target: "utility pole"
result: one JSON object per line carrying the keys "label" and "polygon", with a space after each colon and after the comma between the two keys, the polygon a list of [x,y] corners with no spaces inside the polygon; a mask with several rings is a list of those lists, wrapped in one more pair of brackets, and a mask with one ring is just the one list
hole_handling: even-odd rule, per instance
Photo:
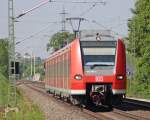
{"label": "utility pole", "polygon": [[33,74],[34,72],[33,76],[35,77],[35,54],[33,55],[34,57],[34,62],[33,60],[34,64],[34,66],[33,64],[34,68],[33,70],[34,70]]}
{"label": "utility pole", "polygon": [[65,8],[63,7],[62,13],[60,13],[62,16],[62,22],[61,20],[62,26],[62,32],[65,32],[66,30],[66,22],[65,15],[68,13],[65,12]]}
{"label": "utility pole", "polygon": [[32,65],[32,51],[31,53],[31,57],[30,55],[31,59],[30,57],[31,61],[31,70],[30,73],[31,71],[30,75],[32,80],[32,68],[33,70]]}
{"label": "utility pole", "polygon": [[[14,59],[12,59],[9,59],[10,63],[9,61],[9,70],[10,68],[9,72],[9,76],[10,76],[11,70],[10,65],[11,67],[11,60],[14,60],[15,61],[15,56],[14,58],[13,57],[13,56],[15,52],[15,47],[14,32],[14,25],[15,19],[18,19],[31,12],[35,10],[48,3],[49,2],[53,2],[50,0],[44,0],[35,6],[30,9],[29,9],[24,12],[20,14],[16,17],[14,17],[13,8],[13,0],[8,0],[8,11],[9,21],[8,19],[9,23],[8,22],[9,26],[9,41],[10,45],[9,45],[10,47],[9,52],[10,56],[9,58],[13,58]],[[15,96],[15,102],[16,100],[16,88],[15,83],[16,85],[15,80],[15,73],[12,79],[12,76],[10,81],[14,83],[10,85],[13,86],[14,86]],[[31,56],[31,78],[32,76],[32,54]],[[15,44],[18,44],[22,41],[20,41]],[[14,62],[14,67],[15,65],[15,64]]]}
{"label": "utility pole", "polygon": [[13,0],[8,0],[8,32],[9,30],[8,34],[9,32],[8,41],[8,52],[9,64],[9,68],[8,72],[9,76],[9,80],[8,95],[8,100],[7,107],[15,107],[16,105],[16,79],[15,70],[16,72],[15,67],[15,42],[14,27],[14,21],[15,23],[14,14],[14,4]]}

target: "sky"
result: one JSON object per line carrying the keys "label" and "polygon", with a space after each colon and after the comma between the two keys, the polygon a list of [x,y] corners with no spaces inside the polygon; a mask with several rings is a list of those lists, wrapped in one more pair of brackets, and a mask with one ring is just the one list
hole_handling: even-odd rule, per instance
{"label": "sky", "polygon": [[[22,55],[27,52],[36,56],[39,56],[43,58],[47,58],[49,54],[51,54],[46,51],[46,45],[53,34],[60,31],[62,29],[62,25],[60,21],[62,20],[62,16],[61,14],[63,9],[65,9],[67,18],[72,17],[81,17],[86,19],[86,21],[82,21],[80,28],[80,30],[101,29],[111,29],[115,34],[119,34],[117,35],[122,37],[127,36],[128,32],[127,23],[128,19],[132,17],[133,16],[130,9],[135,7],[134,6],[135,0],[102,0],[107,3],[104,5],[99,3],[95,4],[94,1],[103,1],[101,0],[54,0],[57,2],[50,2],[33,11],[18,19],[19,22],[15,22],[15,37],[16,42],[24,40],[20,43],[16,45],[16,52],[20,52]],[[1,0],[0,5],[0,38],[7,38],[8,36],[8,0]],[[23,12],[32,8],[43,1],[45,0],[14,0],[14,12],[15,16],[17,16]],[[69,3],[68,2],[68,1],[89,1],[94,3],[85,4]],[[71,25],[68,23],[66,23],[66,30],[72,32]],[[95,20],[97,24],[96,24],[91,21]]]}

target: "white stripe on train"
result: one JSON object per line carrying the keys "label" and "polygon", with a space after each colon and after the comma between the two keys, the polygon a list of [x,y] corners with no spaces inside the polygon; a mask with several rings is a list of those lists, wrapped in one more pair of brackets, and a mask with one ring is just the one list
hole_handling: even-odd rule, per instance
{"label": "white stripe on train", "polygon": [[45,85],[45,89],[48,90],[54,91],[57,92],[62,92],[62,93],[76,95],[77,94],[81,95],[85,95],[86,94],[86,90],[73,90],[61,88],[52,87],[52,86]]}
{"label": "white stripe on train", "polygon": [[[45,85],[46,90],[54,90],[56,92],[62,92],[62,93],[76,95],[76,94],[85,95],[86,94],[86,90],[73,90],[61,88],[52,87],[52,86]],[[114,89],[112,90],[113,94],[125,94],[126,92],[126,90],[124,89]]]}
{"label": "white stripe on train", "polygon": [[125,94],[126,92],[126,90],[124,89],[114,89],[112,90],[113,94]]}

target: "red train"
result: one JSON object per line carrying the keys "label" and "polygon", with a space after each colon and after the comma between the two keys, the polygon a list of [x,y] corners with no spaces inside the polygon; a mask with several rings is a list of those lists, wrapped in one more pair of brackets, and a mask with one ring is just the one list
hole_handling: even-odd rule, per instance
{"label": "red train", "polygon": [[66,97],[74,104],[85,103],[83,104],[93,103],[98,105],[102,104],[103,105],[111,105],[115,102],[117,104],[121,102],[122,98],[126,91],[126,62],[125,47],[121,39],[119,39],[116,41],[83,41],[78,38],[63,48],[55,52],[45,61],[46,75],[45,82],[45,86],[46,90],[56,95],[60,95],[60,97]]}

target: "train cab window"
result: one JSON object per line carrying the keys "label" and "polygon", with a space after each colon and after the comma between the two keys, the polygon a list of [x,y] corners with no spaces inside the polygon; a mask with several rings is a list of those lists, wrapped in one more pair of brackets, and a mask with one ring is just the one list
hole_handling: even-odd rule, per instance
{"label": "train cab window", "polygon": [[[87,42],[86,45],[82,42],[81,46],[82,50],[83,67],[84,69],[85,74],[90,75],[94,74],[95,75],[108,75],[113,73],[115,64],[115,55],[116,47],[115,43],[111,42],[112,43],[107,42],[107,43],[100,42],[97,44],[95,44],[97,43],[92,41],[88,46]],[[99,44],[100,43],[102,44]]]}

